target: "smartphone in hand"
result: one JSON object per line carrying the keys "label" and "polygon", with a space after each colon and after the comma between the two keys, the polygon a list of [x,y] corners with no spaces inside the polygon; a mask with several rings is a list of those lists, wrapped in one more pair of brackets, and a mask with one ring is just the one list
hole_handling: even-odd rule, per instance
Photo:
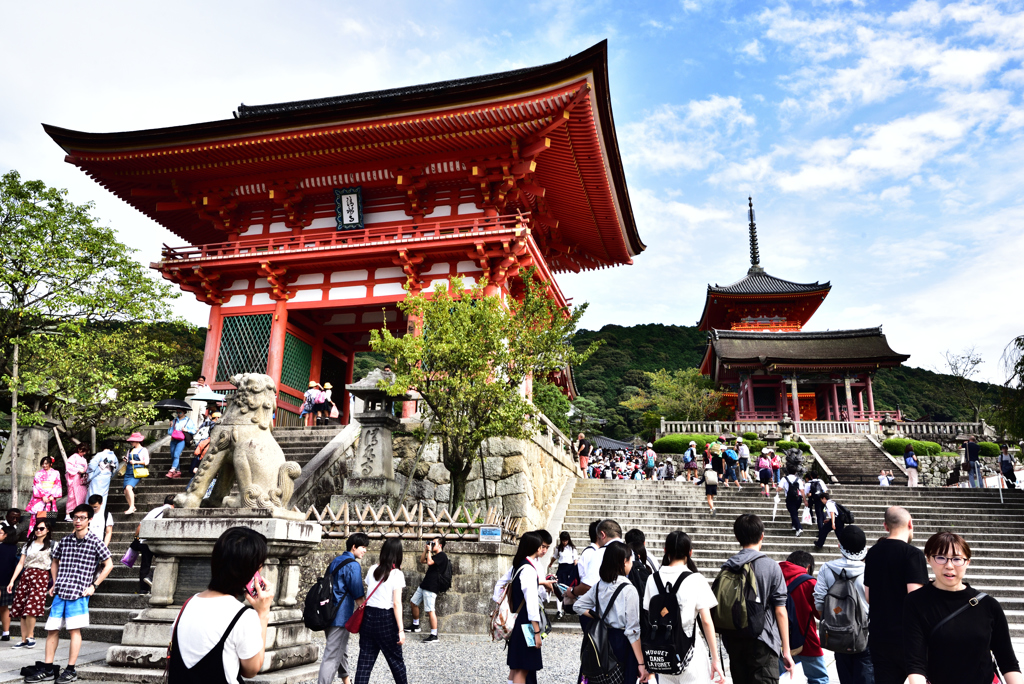
{"label": "smartphone in hand", "polygon": [[260,590],[266,591],[267,585],[258,570],[245,588],[247,593],[253,598],[257,598],[256,583],[259,582]]}

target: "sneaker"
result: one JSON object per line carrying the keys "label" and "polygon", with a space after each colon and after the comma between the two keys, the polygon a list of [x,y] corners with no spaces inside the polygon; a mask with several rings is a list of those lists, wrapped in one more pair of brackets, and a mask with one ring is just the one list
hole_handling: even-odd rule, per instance
{"label": "sneaker", "polygon": [[797,537],[801,536],[803,531],[802,529],[798,529],[797,531],[796,529],[795,536]]}
{"label": "sneaker", "polygon": [[79,677],[74,667],[69,667],[64,669],[64,670],[57,679],[58,684],[66,684],[72,682],[78,681]]}
{"label": "sneaker", "polygon": [[439,641],[439,636],[435,634],[431,634],[422,639],[422,643],[430,643]]}
{"label": "sneaker", "polygon": [[165,476],[165,477],[170,478],[174,478],[174,470],[169,470]]}
{"label": "sneaker", "polygon": [[421,633],[422,630],[420,626],[415,626],[415,625],[404,630],[408,633]]}
{"label": "sneaker", "polygon": [[[60,675],[60,670],[59,666],[53,665],[44,665],[33,674],[25,677],[24,681],[28,684],[50,681],[56,681]],[[77,680],[77,673],[75,677]]]}
{"label": "sneaker", "polygon": [[4,635],[0,635],[0,642],[9,642],[10,640],[10,635],[8,634],[2,634]]}
{"label": "sneaker", "polygon": [[28,640],[24,640],[14,645],[12,648],[17,649],[31,649],[35,647],[35,639],[29,639]]}

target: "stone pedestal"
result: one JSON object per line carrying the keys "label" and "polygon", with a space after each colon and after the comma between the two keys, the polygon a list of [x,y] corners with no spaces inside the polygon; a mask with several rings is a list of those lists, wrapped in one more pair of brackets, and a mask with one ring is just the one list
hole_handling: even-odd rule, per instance
{"label": "stone pedestal", "polygon": [[401,493],[395,479],[392,432],[402,425],[400,418],[395,415],[394,405],[396,400],[409,399],[408,395],[392,396],[379,387],[382,383],[393,382],[393,377],[374,370],[359,382],[346,385],[346,390],[364,402],[364,411],[353,416],[361,426],[360,437],[354,460],[350,465],[348,477],[343,481],[342,494],[349,502],[361,507],[368,504],[376,508],[386,504],[394,504]]}
{"label": "stone pedestal", "polygon": [[321,540],[320,524],[274,518],[267,509],[171,509],[162,519],[143,521],[140,534],[154,553],[154,579],[149,607],[125,625],[121,644],[110,647],[105,660],[113,668],[164,668],[173,623],[187,598],[206,589],[210,578],[210,557],[215,543],[224,531],[235,526],[247,527],[263,534],[268,539],[269,555],[261,574],[274,594],[267,634],[266,653],[263,673],[282,671],[315,663],[318,658],[318,647],[311,642],[311,634],[302,623],[302,608],[297,602],[301,567],[305,558]]}
{"label": "stone pedestal", "polygon": [[[30,500],[33,487],[33,477],[40,468],[40,460],[48,454],[49,441],[53,434],[51,429],[52,422],[42,427],[35,426],[18,428],[18,507],[24,510]],[[11,451],[12,443],[9,439],[3,451],[2,461],[0,459],[0,508],[6,509],[11,507]]]}

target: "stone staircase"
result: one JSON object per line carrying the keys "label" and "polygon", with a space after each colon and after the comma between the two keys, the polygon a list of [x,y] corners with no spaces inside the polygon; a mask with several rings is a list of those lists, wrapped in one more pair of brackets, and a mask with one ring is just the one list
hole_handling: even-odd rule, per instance
{"label": "stone staircase", "polygon": [[[185,490],[189,481],[185,474],[178,480],[164,477],[172,461],[167,445],[151,452],[150,477],[143,480],[136,489],[136,513],[126,517],[127,504],[121,485],[121,478],[116,476],[111,480],[110,497],[107,510],[113,515],[114,524],[110,548],[114,564],[113,570],[90,601],[90,627],[82,630],[84,639],[112,643],[120,643],[124,625],[148,605],[148,595],[138,595],[138,563],[131,570],[121,564],[120,560],[133,540],[137,526],[149,511],[161,505],[167,494],[176,494]],[[279,427],[274,430],[274,435],[288,459],[304,466],[343,428],[338,425],[316,427]],[[71,524],[61,521],[55,526],[54,539],[72,532]],[[45,616],[37,621],[36,639],[45,639]],[[186,469],[191,458],[191,450],[185,449],[179,468]],[[20,635],[20,625],[12,620],[11,635]]]}
{"label": "stone staircase", "polygon": [[[704,487],[680,482],[582,480],[577,483],[561,529],[568,530],[580,551],[588,544],[587,527],[592,520],[609,517],[618,521],[624,532],[635,527],[645,531],[649,551],[660,562],[667,533],[677,528],[686,531],[694,541],[694,563],[711,582],[726,559],[740,549],[731,531],[735,518],[742,513],[757,513],[767,525],[763,552],[779,562],[795,549],[805,549],[814,555],[817,567],[839,556],[835,536],[830,534],[823,551],[814,552],[815,533],[807,527],[800,538],[794,536],[783,500],[779,504],[776,516],[772,521],[773,499],[760,496],[758,487],[744,487],[741,491],[720,487],[716,503],[717,516],[710,516],[704,497]],[[1024,524],[1024,492],[1003,489],[1004,503],[1000,503],[998,490],[890,487],[841,485],[834,487],[835,498],[853,511],[856,524],[865,530],[869,546],[885,535],[882,525],[883,513],[889,505],[904,505],[914,517],[915,535],[913,543],[921,549],[930,535],[940,530],[953,530],[967,538],[974,556],[965,581],[997,598],[1005,609],[1013,636],[1024,637],[1024,547],[1020,546],[1018,529]],[[561,621],[552,620],[556,629],[578,629],[578,620],[567,614]],[[561,530],[550,530],[555,538]]]}
{"label": "stone staircase", "polygon": [[894,478],[893,486],[905,486],[907,482],[906,476],[866,435],[858,434],[845,435],[805,436],[806,440],[810,443],[841,484],[878,484],[877,478],[881,469],[892,470]]}

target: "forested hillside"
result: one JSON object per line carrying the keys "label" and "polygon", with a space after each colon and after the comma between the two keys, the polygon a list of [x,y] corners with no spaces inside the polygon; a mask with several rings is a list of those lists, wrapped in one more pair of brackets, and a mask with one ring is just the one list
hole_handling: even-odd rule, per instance
{"label": "forested hillside", "polygon": [[[606,422],[599,430],[611,437],[624,438],[644,431],[641,413],[619,405],[645,383],[643,372],[663,368],[670,370],[698,367],[705,351],[707,335],[695,327],[647,324],[629,327],[609,325],[598,331],[580,330],[573,341],[579,349],[597,339],[606,343],[581,367],[574,369],[576,384],[582,396],[596,404],[595,413]],[[883,369],[876,375],[874,389],[876,408],[890,410],[899,407],[908,419],[928,419],[938,421],[973,421],[973,412],[958,395],[954,377],[922,369],[905,366],[894,369]],[[983,391],[986,405],[999,404],[1001,387],[986,383],[972,383]]]}

